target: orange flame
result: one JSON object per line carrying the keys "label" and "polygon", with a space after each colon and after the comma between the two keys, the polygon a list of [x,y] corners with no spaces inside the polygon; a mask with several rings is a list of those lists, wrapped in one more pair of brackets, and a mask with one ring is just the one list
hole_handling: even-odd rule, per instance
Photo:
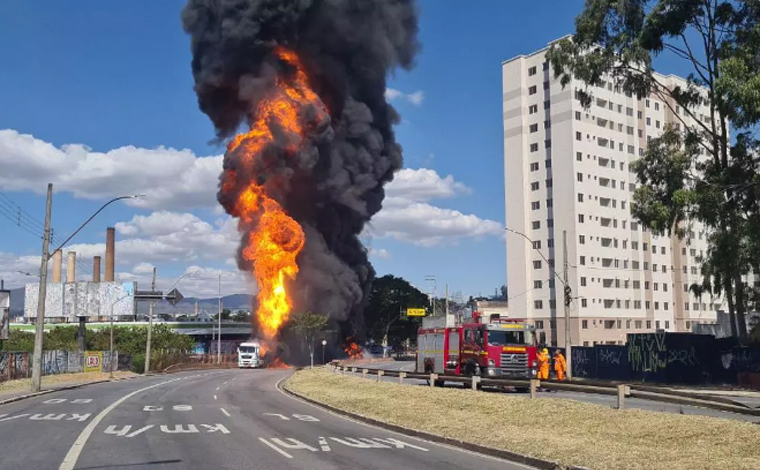
{"label": "orange flame", "polygon": [[354,342],[352,338],[348,338],[346,343],[343,348],[345,352],[349,355],[349,360],[360,360],[364,358],[362,349]]}
{"label": "orange flame", "polygon": [[291,367],[283,362],[277,357],[275,357],[274,360],[267,364],[266,368],[269,369],[290,369]]}
{"label": "orange flame", "polygon": [[316,110],[315,120],[324,119],[327,114],[326,108],[317,95],[309,86],[307,77],[295,53],[278,47],[275,54],[296,70],[287,77],[277,77],[277,87],[259,102],[255,110],[249,131],[235,136],[227,145],[228,154],[237,153],[240,165],[234,169],[226,169],[222,179],[221,192],[230,195],[241,182],[244,188],[237,196],[231,213],[240,219],[239,227],[245,230],[252,225],[256,228],[243,236],[242,257],[253,264],[253,271],[259,287],[256,317],[260,332],[266,339],[271,340],[287,320],[292,308],[292,301],[287,291],[286,283],[295,278],[299,270],[296,258],[304,246],[305,236],[300,224],[287,214],[279,203],[267,194],[267,187],[258,181],[258,172],[254,167],[262,168],[262,154],[264,149],[275,140],[273,129],[277,134],[279,143],[284,143],[284,151],[291,153],[297,151],[309,129],[304,128],[301,110],[307,106]]}

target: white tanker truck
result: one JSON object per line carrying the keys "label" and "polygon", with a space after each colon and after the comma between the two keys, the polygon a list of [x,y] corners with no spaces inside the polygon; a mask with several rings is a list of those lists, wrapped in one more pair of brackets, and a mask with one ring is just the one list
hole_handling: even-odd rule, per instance
{"label": "white tanker truck", "polygon": [[260,342],[252,339],[242,343],[237,347],[238,359],[238,368],[257,368],[261,366]]}

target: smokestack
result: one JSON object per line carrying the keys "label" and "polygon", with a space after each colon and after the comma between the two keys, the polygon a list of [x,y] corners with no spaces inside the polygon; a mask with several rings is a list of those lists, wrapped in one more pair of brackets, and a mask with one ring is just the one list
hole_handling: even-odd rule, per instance
{"label": "smokestack", "polygon": [[72,283],[76,281],[76,252],[72,251],[68,251],[67,268],[67,282]]}
{"label": "smokestack", "polygon": [[100,282],[101,278],[101,257],[99,256],[94,256],[93,261],[93,282],[98,283]]}
{"label": "smokestack", "polygon": [[52,283],[61,283],[62,271],[62,252],[63,251],[59,250],[54,253],[53,258]]}
{"label": "smokestack", "polygon": [[105,270],[105,282],[113,282],[115,274],[115,229],[112,227],[108,227],[107,230],[106,249]]}

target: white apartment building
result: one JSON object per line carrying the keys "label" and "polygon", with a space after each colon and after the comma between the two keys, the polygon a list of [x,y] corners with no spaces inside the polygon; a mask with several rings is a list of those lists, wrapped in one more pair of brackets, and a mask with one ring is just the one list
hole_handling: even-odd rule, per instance
{"label": "white apartment building", "polygon": [[[568,278],[574,299],[569,309],[572,345],[625,344],[626,334],[658,331],[689,332],[695,323],[714,323],[717,310],[722,308],[721,301],[704,296],[699,300],[687,291],[689,285],[700,281],[700,257],[707,253],[706,233],[698,222],[691,225],[689,236],[682,240],[651,232],[634,221],[629,210],[637,180],[629,165],[643,155],[648,140],[661,134],[666,123],[680,123],[676,113],[690,125],[694,123],[674,102],[666,103],[654,97],[640,100],[619,90],[610,82],[586,90],[593,94],[593,105],[585,110],[576,96],[576,89],[587,89],[584,83],[572,81],[564,88],[554,78],[545,57],[547,48],[502,63],[506,221],[509,229],[527,236],[506,232],[507,275],[510,317],[532,321],[550,344],[564,345],[564,286],[554,277],[563,275],[563,231],[567,235]],[[659,76],[664,83],[686,85],[682,77]],[[696,118],[707,120],[708,108],[693,108]]]}

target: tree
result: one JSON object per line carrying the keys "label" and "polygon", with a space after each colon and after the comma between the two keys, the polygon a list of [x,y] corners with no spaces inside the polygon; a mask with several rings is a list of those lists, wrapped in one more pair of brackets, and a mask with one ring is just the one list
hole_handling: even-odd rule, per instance
{"label": "tree", "polygon": [[247,312],[243,310],[239,310],[232,316],[232,320],[236,322],[245,322],[250,320],[250,314]]}
{"label": "tree", "polygon": [[373,281],[367,305],[364,312],[366,324],[371,337],[377,341],[381,341],[386,345],[390,342],[400,342],[416,336],[416,332],[421,324],[420,318],[411,318],[406,316],[406,308],[426,308],[429,304],[428,296],[414,287],[402,278],[391,275],[385,275]]}
{"label": "tree", "polygon": [[296,334],[302,337],[304,341],[308,346],[311,364],[312,369],[314,364],[313,358],[314,352],[314,341],[322,334],[326,331],[328,320],[326,316],[321,315],[311,312],[301,312],[291,316],[291,325]]}
{"label": "tree", "polygon": [[[752,136],[752,129],[760,119],[760,81],[756,74],[760,64],[758,24],[760,17],[760,1],[680,0],[661,0],[653,2],[642,0],[587,0],[583,12],[577,17],[575,34],[552,45],[548,54],[555,75],[565,87],[573,77],[586,85],[583,89],[576,89],[575,97],[588,108],[594,97],[590,86],[601,86],[608,82],[627,95],[642,99],[658,98],[679,123],[648,144],[645,156],[632,167],[641,186],[634,193],[632,208],[633,215],[655,233],[667,233],[687,240],[693,236],[692,223],[698,220],[708,229],[708,252],[702,261],[702,282],[690,286],[694,295],[724,295],[728,304],[733,334],[745,340],[747,334],[743,314],[755,293],[743,281],[742,275],[759,268],[756,254],[760,245],[760,181],[758,177],[758,159],[753,156],[760,146]],[[653,58],[663,53],[682,60],[691,71],[686,86],[671,85],[652,69]],[[731,146],[729,129],[736,132],[736,144]]]}
{"label": "tree", "polygon": [[[230,310],[226,308],[221,311],[221,317],[222,321],[226,321],[230,320],[231,316],[231,310]],[[212,320],[218,321],[219,315],[220,314],[217,314],[212,316]]]}

